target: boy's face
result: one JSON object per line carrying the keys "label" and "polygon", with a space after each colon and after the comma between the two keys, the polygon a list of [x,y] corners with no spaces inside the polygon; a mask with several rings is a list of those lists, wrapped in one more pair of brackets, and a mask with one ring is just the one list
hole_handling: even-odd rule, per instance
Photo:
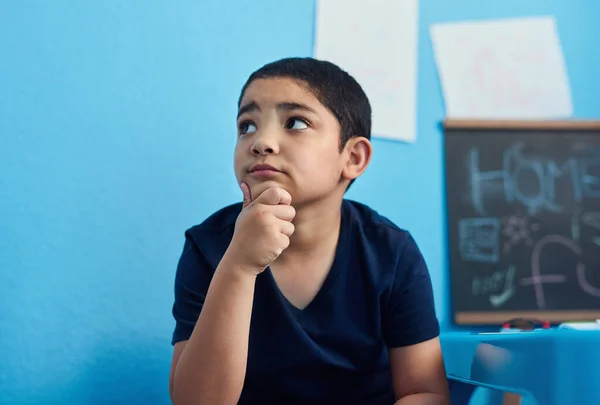
{"label": "boy's face", "polygon": [[[334,115],[321,104],[313,94],[302,87],[295,80],[287,78],[255,79],[247,88],[241,101],[238,119],[238,135],[234,159],[234,167],[237,180],[248,184],[253,199],[270,187],[280,187],[292,194],[292,204],[296,206],[327,197],[335,191],[342,189],[341,195],[346,186],[341,181],[350,153],[339,151],[340,135],[340,125]],[[259,165],[270,165],[272,169],[267,168]]]}

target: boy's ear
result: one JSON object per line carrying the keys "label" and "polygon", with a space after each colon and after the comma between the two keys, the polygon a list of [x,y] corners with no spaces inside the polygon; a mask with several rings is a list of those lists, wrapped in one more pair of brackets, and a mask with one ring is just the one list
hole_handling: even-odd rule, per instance
{"label": "boy's ear", "polygon": [[370,141],[364,137],[353,137],[348,140],[344,148],[343,154],[344,152],[347,157],[342,172],[342,177],[349,180],[353,180],[359,177],[366,169],[372,157],[372,146]]}

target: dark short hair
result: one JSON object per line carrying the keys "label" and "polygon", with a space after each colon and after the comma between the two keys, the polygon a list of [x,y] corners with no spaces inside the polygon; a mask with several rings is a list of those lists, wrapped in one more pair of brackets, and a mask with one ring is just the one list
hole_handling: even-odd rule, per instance
{"label": "dark short hair", "polygon": [[333,63],[308,57],[294,57],[281,59],[265,65],[252,73],[242,88],[238,103],[238,109],[244,94],[247,88],[254,80],[284,77],[294,79],[307,88],[337,119],[341,127],[340,142],[340,152],[350,138],[359,137],[371,138],[371,117],[372,113],[370,103],[364,91],[355,79],[348,73]]}

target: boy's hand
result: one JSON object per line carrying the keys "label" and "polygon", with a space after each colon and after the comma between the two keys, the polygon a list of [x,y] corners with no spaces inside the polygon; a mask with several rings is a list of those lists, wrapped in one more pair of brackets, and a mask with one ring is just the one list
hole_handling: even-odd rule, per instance
{"label": "boy's hand", "polygon": [[243,268],[247,268],[256,275],[260,273],[280,255],[289,245],[291,236],[294,231],[294,226],[291,222],[295,215],[295,210],[291,205],[291,195],[282,188],[268,188],[253,201],[248,185],[242,182],[241,187],[244,198],[243,208],[236,221],[234,234],[228,250],[235,262]]}

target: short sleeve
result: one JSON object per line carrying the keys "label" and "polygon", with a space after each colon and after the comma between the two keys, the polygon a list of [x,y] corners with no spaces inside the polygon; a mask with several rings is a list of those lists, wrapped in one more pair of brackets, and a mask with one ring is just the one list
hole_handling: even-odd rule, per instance
{"label": "short sleeve", "polygon": [[415,241],[411,235],[407,234],[397,266],[393,282],[388,299],[383,310],[382,321],[384,337],[388,347],[400,347],[419,343],[437,337],[440,331],[439,324],[435,311],[432,286],[429,272],[424,259]]}
{"label": "short sleeve", "polygon": [[173,344],[190,338],[197,320],[199,316],[214,272],[187,231],[183,250],[177,266],[174,288],[174,301],[172,313],[176,323],[171,342]]}

